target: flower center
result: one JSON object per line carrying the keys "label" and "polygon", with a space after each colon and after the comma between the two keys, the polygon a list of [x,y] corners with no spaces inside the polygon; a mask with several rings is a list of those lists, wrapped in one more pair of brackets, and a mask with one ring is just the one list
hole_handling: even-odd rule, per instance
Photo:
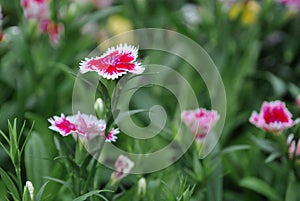
{"label": "flower center", "polygon": [[273,108],[267,108],[264,114],[264,118],[265,122],[269,124],[269,123],[280,122],[285,123],[289,122],[289,118],[288,113],[287,115],[282,107],[275,107]]}
{"label": "flower center", "polygon": [[65,118],[62,118],[62,120],[57,122],[55,122],[55,126],[61,130],[65,132],[63,133],[70,133],[72,131],[76,131],[76,126],[69,121]]}

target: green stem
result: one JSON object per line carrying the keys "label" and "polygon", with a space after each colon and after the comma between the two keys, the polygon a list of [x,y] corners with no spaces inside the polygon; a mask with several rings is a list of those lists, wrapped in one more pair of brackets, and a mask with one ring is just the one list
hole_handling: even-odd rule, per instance
{"label": "green stem", "polygon": [[90,174],[89,174],[86,182],[84,187],[84,191],[82,192],[86,192],[88,189],[89,184],[91,184],[92,180],[92,178],[96,178],[94,177],[96,170],[97,161],[104,147],[105,140],[104,139],[101,143],[99,151],[97,152],[95,157],[93,157],[91,163],[92,163],[91,166],[91,170]]}

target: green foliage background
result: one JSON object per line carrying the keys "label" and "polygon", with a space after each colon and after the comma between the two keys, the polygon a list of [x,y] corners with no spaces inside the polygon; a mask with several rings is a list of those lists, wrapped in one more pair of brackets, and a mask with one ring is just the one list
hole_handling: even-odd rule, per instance
{"label": "green foliage background", "polygon": [[[112,200],[205,200],[209,201],[232,200],[254,201],[252,200],[295,201],[300,199],[299,183],[294,174],[289,161],[280,150],[274,139],[269,135],[249,124],[248,120],[253,110],[258,110],[263,101],[281,100],[286,102],[287,106],[296,118],[300,116],[300,110],[295,103],[296,96],[300,94],[299,78],[300,74],[300,12],[291,13],[288,8],[272,0],[258,1],[261,8],[256,22],[246,25],[239,19],[230,20],[222,2],[214,0],[195,0],[191,1],[177,0],[119,0],[114,2],[112,6],[105,8],[96,8],[90,4],[75,8],[73,2],[68,0],[51,0],[51,15],[53,20],[64,25],[64,32],[56,48],[51,44],[47,35],[38,33],[36,24],[26,21],[19,0],[0,0],[4,14],[3,25],[4,39],[0,44],[0,129],[8,135],[7,120],[18,119],[19,127],[26,119],[25,134],[29,131],[31,122],[35,122],[33,130],[25,148],[25,154],[21,162],[23,182],[30,179],[37,190],[47,181],[46,176],[64,181],[68,181],[68,173],[56,158],[59,154],[53,137],[61,138],[48,129],[47,118],[62,113],[71,114],[72,94],[73,86],[80,60],[87,56],[101,41],[92,34],[82,34],[82,29],[86,23],[93,23],[107,35],[102,40],[115,34],[109,29],[109,16],[118,15],[130,21],[133,29],[154,27],[174,30],[185,35],[200,44],[208,53],[218,68],[225,86],[227,98],[227,114],[225,126],[220,142],[211,155],[203,160],[198,160],[194,144],[183,157],[173,165],[161,171],[145,175],[131,175],[122,180],[115,193],[105,192]],[[146,63],[149,58],[156,63],[173,66],[190,81],[204,108],[209,108],[210,104],[205,85],[188,65],[173,56],[149,51],[146,55],[142,55]],[[170,115],[177,109],[172,103],[172,96],[163,90],[141,90],[132,106],[138,108],[147,108],[154,103],[162,103]],[[43,194],[43,200],[70,200],[75,198],[65,185],[50,181]],[[187,3],[197,5],[201,22],[191,25],[180,10]],[[99,191],[108,181],[112,170],[100,166],[97,171],[99,178]],[[0,167],[7,171],[12,171],[13,165],[4,151],[0,149]],[[130,150],[138,150],[136,143],[121,136],[117,144]],[[137,194],[138,179],[145,176],[147,183],[147,189],[144,195]],[[9,195],[1,176],[0,185],[0,200]],[[147,122],[147,116],[142,115],[135,119],[140,124]],[[75,142],[71,139],[62,139],[71,146],[75,147]],[[300,135],[298,127],[291,130],[296,136]],[[138,102],[140,96],[147,96],[146,101]],[[141,146],[147,149],[147,142]]]}

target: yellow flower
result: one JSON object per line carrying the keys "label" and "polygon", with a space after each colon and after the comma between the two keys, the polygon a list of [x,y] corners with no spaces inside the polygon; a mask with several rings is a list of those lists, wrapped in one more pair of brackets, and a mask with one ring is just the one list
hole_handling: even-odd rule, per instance
{"label": "yellow flower", "polygon": [[236,20],[239,16],[243,24],[252,24],[256,22],[260,10],[260,6],[256,1],[250,0],[251,1],[239,2],[236,3],[230,8],[229,13],[229,18],[232,20]]}
{"label": "yellow flower", "polygon": [[[133,30],[133,25],[131,21],[127,18],[119,15],[113,15],[108,18],[106,26],[109,33],[114,36],[120,34]],[[118,43],[125,43],[134,44],[135,40],[134,39],[133,33],[127,33],[129,34],[125,34],[120,37],[116,38],[117,41],[118,39]]]}

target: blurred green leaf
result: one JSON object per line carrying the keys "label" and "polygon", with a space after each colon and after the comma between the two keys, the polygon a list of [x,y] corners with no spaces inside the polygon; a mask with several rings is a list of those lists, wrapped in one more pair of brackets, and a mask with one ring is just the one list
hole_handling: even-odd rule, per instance
{"label": "blurred green leaf", "polygon": [[41,138],[39,133],[33,131],[30,138],[29,139],[25,148],[25,160],[26,172],[28,180],[30,180],[36,188],[40,188],[43,184],[44,182],[43,177],[45,176],[49,176],[50,174],[50,161],[49,155],[46,148],[47,146]]}
{"label": "blurred green leaf", "polygon": [[262,195],[266,197],[271,201],[282,201],[282,199],[277,190],[270,186],[269,184],[262,180],[254,177],[245,177],[247,178],[243,178],[240,182],[240,186],[251,190]]}
{"label": "blurred green leaf", "polygon": [[247,150],[251,148],[251,146],[247,145],[234,145],[229,147],[228,147],[224,149],[223,149],[221,153],[224,154],[228,154],[234,152],[243,150]]}
{"label": "blurred green leaf", "polygon": [[286,91],[286,87],[287,89],[285,82],[280,78],[271,73],[266,73],[266,77],[267,79],[271,84],[274,90],[274,93],[276,97],[281,97]]}

